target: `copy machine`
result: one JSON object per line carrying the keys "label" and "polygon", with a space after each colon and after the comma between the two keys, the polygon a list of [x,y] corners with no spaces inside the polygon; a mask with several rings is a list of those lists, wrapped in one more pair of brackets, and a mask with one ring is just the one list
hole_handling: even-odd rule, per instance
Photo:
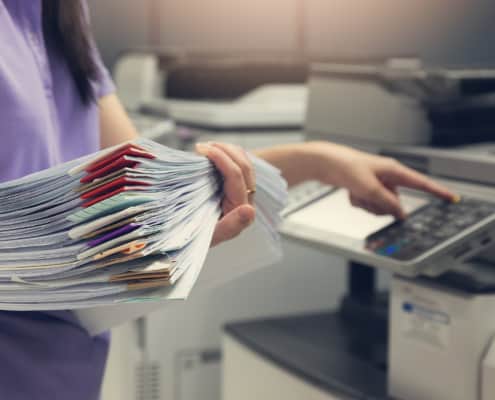
{"label": "copy machine", "polygon": [[[404,193],[404,201],[413,221],[425,224],[424,219],[444,218],[445,223],[424,229],[414,243],[429,262],[401,262],[410,256],[413,261],[422,259],[400,250],[403,225],[395,226],[389,217],[376,217],[353,208],[343,191],[313,183],[294,189],[282,231],[286,237],[339,254],[350,260],[348,288],[350,293],[343,299],[339,312],[232,324],[226,327],[223,400],[237,398],[236,388],[242,388],[245,395],[253,394],[258,398],[283,398],[348,399],[446,400],[495,400],[495,246],[492,235],[492,222],[476,232],[467,222],[495,200],[495,154],[491,145],[484,144],[446,149],[429,147],[435,132],[418,99],[385,89],[382,81],[362,79],[362,74],[376,73],[376,66],[316,65],[310,80],[309,106],[306,127],[308,137],[342,142],[393,157],[439,180],[463,196],[476,199],[472,205],[432,208],[408,193]],[[365,243],[389,229],[394,229],[386,239],[395,241],[378,249],[356,250],[355,243]],[[389,293],[378,293],[375,287],[376,268],[385,268],[393,272]],[[253,371],[262,372],[270,378],[252,382]],[[420,246],[431,238],[438,241],[429,248]],[[403,83],[404,76],[394,75],[395,83]],[[459,74],[452,73],[447,79],[459,79]],[[448,243],[442,252],[438,243]],[[353,109],[342,108],[341,100]],[[483,78],[492,79],[485,70]],[[426,73],[414,79],[425,79]],[[264,368],[261,358],[270,366]],[[328,110],[333,104],[338,109]]]}
{"label": "copy machine", "polygon": [[287,56],[278,57],[252,54],[194,53],[182,51],[167,51],[151,48],[130,50],[122,54],[115,66],[115,75],[119,96],[129,112],[135,124],[146,136],[170,146],[189,150],[194,141],[219,141],[235,143],[249,149],[264,147],[276,144],[303,140],[302,130],[305,118],[307,92],[306,81],[308,69],[306,61]]}

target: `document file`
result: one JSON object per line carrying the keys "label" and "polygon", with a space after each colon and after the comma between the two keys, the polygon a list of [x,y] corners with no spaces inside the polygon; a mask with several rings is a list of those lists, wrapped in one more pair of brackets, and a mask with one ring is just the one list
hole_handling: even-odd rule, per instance
{"label": "document file", "polygon": [[[15,180],[0,184],[0,310],[46,310],[71,309],[169,299],[183,299],[187,297],[199,275],[207,255],[215,226],[221,215],[222,179],[211,162],[205,157],[168,148],[146,139],[140,139]],[[287,198],[287,187],[278,170],[252,155],[257,181],[256,205],[258,223],[266,233],[271,247],[278,245],[277,227]]]}

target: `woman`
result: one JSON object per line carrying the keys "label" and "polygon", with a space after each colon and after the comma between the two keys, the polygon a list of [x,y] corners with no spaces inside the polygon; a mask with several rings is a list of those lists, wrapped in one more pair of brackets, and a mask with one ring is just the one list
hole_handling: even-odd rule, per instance
{"label": "woman", "polygon": [[[0,181],[10,180],[136,137],[136,132],[115,95],[113,85],[88,34],[87,4],[78,0],[0,0],[0,116],[3,145],[0,149]],[[0,355],[3,367],[0,376],[0,397],[11,400],[24,399],[53,399],[92,400],[98,397],[108,346],[108,339],[105,335],[92,338],[80,327],[71,312],[0,312]],[[425,190],[446,198],[453,196],[449,191],[393,161],[330,144],[310,143],[302,145],[291,145],[259,151],[259,155],[280,168],[290,184],[313,178],[350,189],[353,204],[377,213],[390,213],[399,217],[404,217],[395,189],[399,184]],[[220,144],[198,145],[198,150],[213,161],[225,178],[224,217],[219,221],[212,244],[233,238],[253,221],[256,212],[250,203],[255,185],[253,170],[244,152],[235,146]]]}

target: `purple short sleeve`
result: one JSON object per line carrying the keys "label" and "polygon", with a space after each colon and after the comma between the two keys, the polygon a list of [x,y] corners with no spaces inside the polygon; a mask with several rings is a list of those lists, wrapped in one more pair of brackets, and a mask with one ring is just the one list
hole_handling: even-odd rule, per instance
{"label": "purple short sleeve", "polygon": [[[0,114],[2,141],[0,148],[0,182],[11,180],[96,151],[100,146],[99,107],[95,102],[84,103],[81,98],[67,64],[56,49],[47,41],[42,28],[42,0],[0,0]],[[19,399],[50,399],[97,400],[108,350],[108,337],[90,337],[71,312],[12,312],[0,311],[0,356],[4,365],[0,378],[0,398],[12,400]],[[95,60],[100,76],[94,83],[94,94],[100,98],[114,91],[113,83],[94,45]],[[86,8],[85,0],[80,1]]]}

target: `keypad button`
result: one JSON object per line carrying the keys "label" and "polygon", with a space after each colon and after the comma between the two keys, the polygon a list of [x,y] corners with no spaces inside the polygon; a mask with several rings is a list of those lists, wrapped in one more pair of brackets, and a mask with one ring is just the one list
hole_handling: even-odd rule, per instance
{"label": "keypad button", "polygon": [[429,205],[418,211],[401,224],[394,224],[369,240],[367,247],[368,249],[384,256],[402,260],[410,260],[433,248],[440,243],[456,235],[461,231],[475,224],[495,212],[495,205],[470,199],[463,199],[460,203],[453,204],[440,200],[435,200]]}

